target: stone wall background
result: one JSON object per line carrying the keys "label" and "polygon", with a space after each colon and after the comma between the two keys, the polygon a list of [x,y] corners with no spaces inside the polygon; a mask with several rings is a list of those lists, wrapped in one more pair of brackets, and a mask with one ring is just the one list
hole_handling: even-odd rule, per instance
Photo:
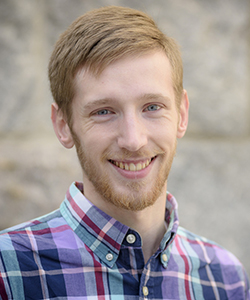
{"label": "stone wall background", "polygon": [[184,66],[184,84],[189,94],[191,106],[189,128],[187,134],[178,144],[178,152],[172,170],[168,185],[169,191],[175,195],[179,203],[179,212],[181,225],[194,232],[216,241],[230,250],[241,260],[250,275],[250,241],[249,237],[250,221],[250,117],[250,0],[155,0],[94,0],[0,0],[0,197],[0,229],[16,224],[49,212],[59,206],[69,185],[75,180],[81,180],[81,173],[74,150],[67,150],[62,147],[55,137],[50,121],[50,105],[52,101],[47,78],[47,64],[53,46],[59,34],[78,16],[91,9],[108,5],[117,5],[128,6],[146,11],[153,16],[162,30],[177,40],[182,47]]}

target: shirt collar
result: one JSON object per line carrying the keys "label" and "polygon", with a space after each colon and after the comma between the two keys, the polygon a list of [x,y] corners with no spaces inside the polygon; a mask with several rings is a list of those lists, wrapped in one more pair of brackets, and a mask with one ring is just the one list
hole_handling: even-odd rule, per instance
{"label": "shirt collar", "polygon": [[[60,208],[61,213],[69,225],[83,242],[105,263],[109,266],[112,267],[118,257],[121,246],[124,241],[127,234],[131,233],[131,229],[127,226],[122,224],[102,211],[91,203],[83,194],[83,183],[75,182],[70,187]],[[166,213],[165,218],[168,228],[160,245],[161,252],[165,250],[168,245],[172,242],[177,231],[178,225],[179,224],[177,212],[177,203],[174,197],[169,193],[167,194],[166,209]]]}
{"label": "shirt collar", "polygon": [[165,220],[167,224],[168,227],[166,232],[161,242],[160,246],[161,250],[165,250],[168,245],[172,243],[176,235],[179,226],[178,209],[178,204],[176,200],[173,195],[168,192],[167,194],[166,203],[166,207]]}

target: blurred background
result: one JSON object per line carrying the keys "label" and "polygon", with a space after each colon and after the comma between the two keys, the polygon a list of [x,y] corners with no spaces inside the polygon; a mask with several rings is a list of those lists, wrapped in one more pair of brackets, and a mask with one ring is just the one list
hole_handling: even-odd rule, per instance
{"label": "blurred background", "polygon": [[0,0],[0,190],[0,230],[49,212],[59,207],[67,189],[72,182],[81,179],[81,172],[74,150],[66,150],[60,144],[54,134],[50,119],[50,105],[52,101],[47,76],[47,65],[54,44],[59,35],[75,18],[91,9],[109,5],[127,6],[145,11],[153,17],[164,32],[177,40],[182,49],[184,66],[184,85],[188,92],[191,104],[189,128],[185,137],[179,141],[177,153],[169,180],[168,189],[178,199],[180,221],[181,225],[194,232],[217,242],[231,251],[241,260],[250,274],[250,195],[250,0],[155,0],[49,0]]}

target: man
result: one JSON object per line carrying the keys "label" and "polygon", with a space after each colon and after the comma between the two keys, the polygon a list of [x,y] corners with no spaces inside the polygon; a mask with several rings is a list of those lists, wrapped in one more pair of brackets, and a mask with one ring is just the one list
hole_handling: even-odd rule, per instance
{"label": "man", "polygon": [[182,63],[177,44],[159,30],[152,19],[140,11],[119,7],[107,7],[87,13],[75,21],[60,37],[51,56],[49,67],[49,75],[54,101],[51,116],[56,135],[64,147],[70,148],[75,145],[83,173],[83,183],[76,182],[71,185],[59,210],[37,219],[2,232],[0,238],[0,299],[211,299],[249,299],[248,278],[240,262],[230,253],[221,247],[178,226],[177,205],[173,196],[167,192],[167,180],[176,149],[177,138],[183,138],[187,127],[189,102],[186,91],[182,88]]}

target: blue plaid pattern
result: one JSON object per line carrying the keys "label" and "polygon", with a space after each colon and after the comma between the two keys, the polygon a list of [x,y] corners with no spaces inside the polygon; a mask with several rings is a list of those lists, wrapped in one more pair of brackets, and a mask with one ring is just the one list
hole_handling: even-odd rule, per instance
{"label": "blue plaid pattern", "polygon": [[[83,187],[81,183],[73,183],[69,189],[63,202],[58,210],[35,220],[11,228],[0,233],[0,299],[26,300],[55,299],[59,300],[110,299],[115,300],[156,299],[179,299],[183,300],[224,299],[238,300],[250,299],[248,278],[242,265],[231,253],[214,243],[189,232],[179,226],[177,214],[177,204],[172,194],[167,194],[166,209],[166,221],[169,227],[156,253],[144,264],[141,241],[139,234],[107,215],[89,202],[82,193]],[[126,241],[129,233],[135,237],[134,241]]]}

